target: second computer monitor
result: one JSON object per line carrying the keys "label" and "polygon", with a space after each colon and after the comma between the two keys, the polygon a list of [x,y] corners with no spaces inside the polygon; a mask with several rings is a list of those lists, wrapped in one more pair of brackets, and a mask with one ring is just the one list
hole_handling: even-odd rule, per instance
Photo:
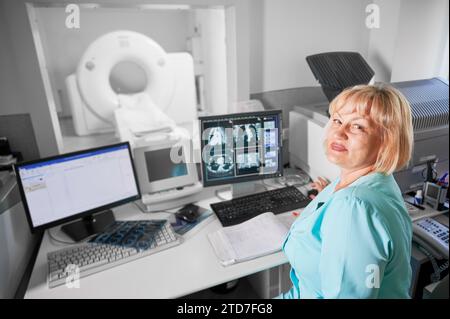
{"label": "second computer monitor", "polygon": [[[113,214],[108,209],[139,199],[140,194],[133,163],[129,143],[127,142],[70,153],[19,164],[15,166],[18,185],[29,224],[32,231],[41,230],[75,220],[70,224],[64,225],[62,229],[71,237],[77,241],[102,230],[114,222]],[[93,217],[93,213],[99,213]]]}
{"label": "second computer monitor", "polygon": [[272,110],[256,112],[200,117],[200,123],[202,158],[202,173],[204,186],[209,186],[242,182],[282,176],[283,170],[282,158],[281,117],[281,110]]}

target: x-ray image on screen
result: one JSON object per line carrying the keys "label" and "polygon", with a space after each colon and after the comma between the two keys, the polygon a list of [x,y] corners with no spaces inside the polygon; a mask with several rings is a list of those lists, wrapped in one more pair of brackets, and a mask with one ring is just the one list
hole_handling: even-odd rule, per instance
{"label": "x-ray image on screen", "polygon": [[202,139],[206,142],[205,144],[210,148],[214,148],[217,152],[221,147],[224,153],[226,149],[230,150],[233,146],[233,141],[232,124],[228,121],[220,121],[218,122],[214,122],[205,124],[204,130],[202,133]]}
{"label": "x-ray image on screen", "polygon": [[280,131],[281,127],[281,111],[277,110],[264,111],[200,117],[202,152],[202,172],[204,185],[208,186],[267,178],[282,176],[281,143]]}
{"label": "x-ray image on screen", "polygon": [[232,145],[231,127],[227,127],[227,122],[217,123],[211,125],[205,132],[208,147],[204,155],[204,160],[208,174],[212,178],[218,178],[232,176],[234,173],[234,159]]}
{"label": "x-ray image on screen", "polygon": [[243,150],[237,150],[236,155],[237,175],[255,174],[258,173],[261,165],[258,149],[247,149]]}
{"label": "x-ray image on screen", "polygon": [[225,129],[222,127],[212,127],[209,132],[208,143],[213,146],[222,145],[226,144],[227,139],[225,133]]}
{"label": "x-ray image on screen", "polygon": [[219,155],[214,155],[210,157],[207,164],[208,176],[211,178],[218,178],[232,176],[234,175],[234,163],[232,154],[221,154]]}
{"label": "x-ray image on screen", "polygon": [[233,135],[234,139],[235,147],[239,148],[242,147],[253,147],[258,146],[260,138],[259,133],[260,135],[261,129],[261,123],[255,122],[256,123],[234,125],[233,130]]}

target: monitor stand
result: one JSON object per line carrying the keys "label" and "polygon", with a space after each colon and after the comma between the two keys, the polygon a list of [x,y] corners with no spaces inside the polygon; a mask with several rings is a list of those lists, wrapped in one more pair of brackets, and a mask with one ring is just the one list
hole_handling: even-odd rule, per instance
{"label": "monitor stand", "polygon": [[60,228],[65,233],[72,239],[77,242],[82,240],[94,234],[99,233],[103,231],[115,222],[114,216],[111,210],[108,210],[101,212],[94,215],[90,215],[85,217],[80,220],[65,225]]}
{"label": "monitor stand", "polygon": [[262,192],[267,190],[265,188],[261,183],[257,182],[244,182],[240,183],[232,184],[232,199],[236,198]]}

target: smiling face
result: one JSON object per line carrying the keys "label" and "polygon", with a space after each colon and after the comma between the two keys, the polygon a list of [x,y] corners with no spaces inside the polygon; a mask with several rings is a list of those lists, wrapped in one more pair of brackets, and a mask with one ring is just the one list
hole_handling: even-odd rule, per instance
{"label": "smiling face", "polygon": [[327,158],[331,162],[337,165],[342,169],[348,171],[356,170],[368,167],[375,164],[381,144],[380,131],[374,121],[370,118],[368,114],[361,114],[350,101],[333,113],[332,113],[327,127],[324,145]]}
{"label": "smiling face", "polygon": [[339,166],[342,174],[368,170],[390,175],[395,171],[408,165],[411,155],[414,141],[411,111],[410,105],[401,92],[389,85],[382,83],[372,85],[358,85],[344,90],[331,102],[329,111],[331,115],[326,131],[324,146],[328,159]]}

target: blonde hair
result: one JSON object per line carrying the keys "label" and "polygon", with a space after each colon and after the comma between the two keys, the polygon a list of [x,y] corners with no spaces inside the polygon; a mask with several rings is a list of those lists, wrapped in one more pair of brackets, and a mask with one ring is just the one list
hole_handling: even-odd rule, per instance
{"label": "blonde hair", "polygon": [[361,115],[368,115],[371,120],[380,128],[381,136],[381,145],[374,166],[375,171],[386,174],[390,174],[399,169],[405,167],[408,163],[411,157],[413,145],[413,129],[410,105],[401,92],[391,86],[384,84],[377,84],[375,85],[360,85],[346,89],[337,96],[331,103],[329,109],[330,114],[333,114],[341,109],[345,104],[350,103],[356,107],[357,112]]}

